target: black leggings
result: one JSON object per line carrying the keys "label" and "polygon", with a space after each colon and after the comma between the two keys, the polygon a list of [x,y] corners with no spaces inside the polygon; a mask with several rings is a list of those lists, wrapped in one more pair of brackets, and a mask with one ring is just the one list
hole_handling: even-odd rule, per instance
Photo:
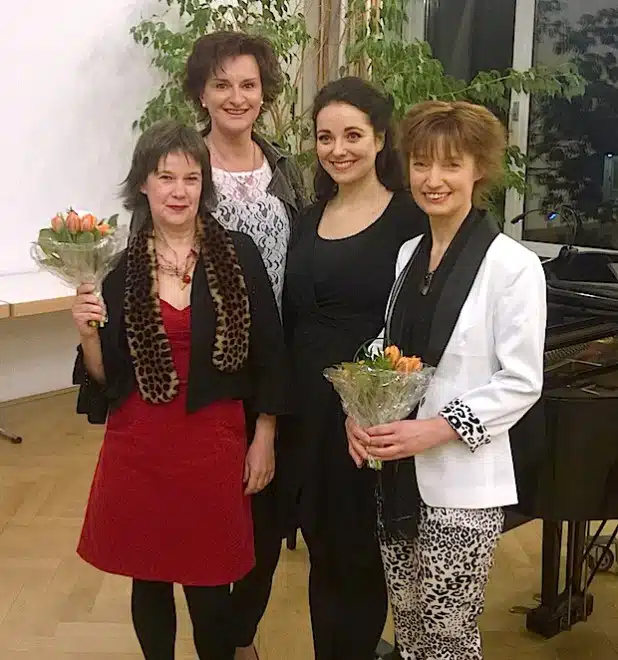
{"label": "black leggings", "polygon": [[[234,584],[231,597],[232,607],[231,625],[233,626],[233,638],[236,647],[247,647],[252,645],[259,624],[265,612],[272,589],[273,577],[279,560],[283,535],[278,514],[278,504],[276,492],[277,476],[274,481],[263,490],[252,497],[252,511],[254,534],[255,566],[246,576]],[[257,415],[245,408],[247,436],[250,440],[254,437]]]}
{"label": "black leggings", "polygon": [[364,564],[354,562],[354,547],[350,548],[349,559],[342,555],[341,550],[332,552],[327,539],[303,529],[303,535],[308,547],[310,558],[309,591],[310,611],[315,654],[315,660],[373,660],[387,618],[387,590],[379,546],[376,538]]}
{"label": "black leggings", "polygon": [[281,533],[278,528],[274,485],[272,483],[261,492],[253,496],[252,503],[256,565],[248,575],[234,584],[231,597],[233,636],[236,647],[248,647],[253,643],[257,629],[266,609],[272,588],[273,578],[279,559],[281,548]]}
{"label": "black leggings", "polygon": [[[145,660],[173,660],[176,636],[176,610],[172,583],[134,580],[133,584],[131,604],[133,623]],[[234,646],[230,633],[230,594],[229,585],[213,587],[183,587],[193,627],[193,635],[198,658],[202,660],[234,660]]]}

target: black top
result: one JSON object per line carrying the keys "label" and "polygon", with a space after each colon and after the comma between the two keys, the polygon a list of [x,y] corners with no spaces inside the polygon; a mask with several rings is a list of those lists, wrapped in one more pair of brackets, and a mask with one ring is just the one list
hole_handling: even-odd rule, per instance
{"label": "black top", "polygon": [[[432,286],[434,275],[429,269],[432,242],[431,233],[427,232],[420,242],[409,264],[400,290],[395,300],[391,319],[386,330],[387,336],[385,343],[397,345],[405,356],[418,356],[424,361],[438,292],[437,287]],[[414,456],[394,461],[385,461],[381,471],[377,474],[381,514],[379,518],[379,533],[384,538],[413,538],[417,532],[418,522],[417,513],[420,501]],[[418,411],[418,405],[410,414],[407,419],[415,419]],[[403,478],[407,487],[401,488],[399,482]]]}
{"label": "black top", "polygon": [[[255,413],[282,414],[288,410],[287,394],[289,383],[289,375],[279,314],[266,270],[256,246],[248,236],[237,232],[229,231],[245,278],[250,301],[251,323],[249,359],[242,369],[234,373],[224,373],[214,367],[211,360],[215,329],[215,314],[201,258],[196,266],[191,293],[191,349],[187,401],[187,412],[191,413],[217,400],[243,399]],[[133,365],[126,339],[123,310],[126,262],[125,256],[103,282],[103,294],[109,318],[108,322],[99,330],[107,385],[103,388],[89,378],[84,367],[82,350],[79,346],[73,377],[74,384],[80,385],[77,406],[77,413],[87,414],[91,423],[105,423],[109,410],[118,407],[136,388]]]}
{"label": "black top", "polygon": [[[461,225],[435,271],[429,272],[432,239],[430,231],[425,234],[399,276],[391,301],[392,311],[387,313],[386,342],[398,345],[406,356],[417,355],[424,363],[437,367],[441,359],[488,248],[499,233],[494,221],[484,213],[473,208]],[[385,538],[414,538],[418,531],[419,510],[421,499],[418,486],[414,456],[385,463],[379,474],[379,494],[381,502],[380,531]],[[414,419],[417,413],[415,409],[408,418]]]}
{"label": "black top", "polygon": [[327,240],[318,236],[317,230],[326,202],[313,205],[300,216],[292,240],[288,260],[284,307],[285,330],[293,361],[295,429],[290,442],[279,448],[296,454],[279,476],[281,488],[286,481],[292,503],[301,494],[301,523],[326,537],[347,556],[354,555],[360,562],[375,538],[375,474],[370,470],[358,470],[348,453],[343,414],[339,397],[323,375],[323,369],[353,359],[360,346],[378,335],[383,326],[386,303],[394,280],[397,255],[402,243],[426,230],[426,218],[407,193],[396,193],[379,219],[358,234],[343,239]]}
{"label": "black top", "polygon": [[397,345],[407,357],[415,355],[425,361],[425,352],[428,342],[436,295],[436,288],[432,286],[434,274],[429,271],[429,266],[431,250],[431,235],[428,231],[418,245],[411,271],[408,272],[394,306],[392,318],[389,326],[387,343]]}

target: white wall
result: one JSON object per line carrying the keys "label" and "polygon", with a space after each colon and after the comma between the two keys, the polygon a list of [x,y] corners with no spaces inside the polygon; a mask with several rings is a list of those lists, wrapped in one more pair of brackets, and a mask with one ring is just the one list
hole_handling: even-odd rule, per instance
{"label": "white wall", "polygon": [[[3,63],[2,100],[0,107],[0,224],[3,233],[0,243],[0,274],[17,273],[35,269],[29,258],[29,243],[56,212],[71,205],[104,216],[121,211],[117,189],[127,173],[135,138],[131,125],[159,84],[149,64],[150,54],[134,42],[128,30],[142,19],[167,6],[154,0],[23,0],[4,4],[0,26],[0,59]],[[0,321],[0,401],[59,389],[69,386],[76,337],[67,312],[42,316]]]}
{"label": "white wall", "polygon": [[0,59],[3,63],[3,102],[0,108],[0,124],[2,128],[2,158],[0,162],[0,206],[4,228],[10,222],[11,232],[4,231],[0,247],[0,272],[20,272],[32,268],[27,248],[40,227],[59,210],[72,206],[89,209],[96,214],[109,215],[119,210],[118,186],[126,175],[135,138],[131,126],[155,87],[155,77],[149,69],[149,53],[133,42],[129,31],[143,13],[149,14],[158,3],[147,0],[21,0],[6,4],[0,24]]}
{"label": "white wall", "polygon": [[77,335],[69,312],[65,311],[36,316],[0,320],[0,402],[54,391],[71,386],[72,370],[77,342]]}

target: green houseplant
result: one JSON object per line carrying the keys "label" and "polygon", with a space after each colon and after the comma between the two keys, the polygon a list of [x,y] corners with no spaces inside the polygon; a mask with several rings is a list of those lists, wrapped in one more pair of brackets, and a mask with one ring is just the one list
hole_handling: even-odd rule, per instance
{"label": "green houseplant", "polygon": [[[205,32],[223,29],[242,30],[261,34],[269,38],[282,62],[286,79],[284,92],[276,104],[269,108],[263,127],[267,135],[296,154],[302,167],[308,167],[311,161],[309,110],[298,106],[298,92],[304,72],[312,68],[306,64],[324,45],[311,35],[304,14],[292,0],[237,0],[232,4],[215,4],[208,0],[160,0],[165,13],[142,21],[131,30],[136,42],[152,49],[154,66],[162,72],[164,79],[160,89],[148,103],[134,126],[144,129],[158,119],[172,117],[195,123],[198,118],[194,109],[184,98],[182,88],[184,65],[194,41]],[[348,5],[344,35],[346,65],[340,68],[339,75],[357,74],[370,79],[393,95],[398,118],[413,104],[424,99],[466,100],[490,106],[505,118],[513,91],[525,91],[542,98],[561,97],[568,100],[583,93],[583,80],[571,64],[563,64],[555,68],[535,67],[527,71],[482,71],[471,81],[459,80],[445,74],[442,64],[433,57],[428,43],[421,41],[410,42],[403,37],[403,27],[407,19],[402,0],[381,0],[378,6],[367,12],[365,0],[352,0]],[[500,215],[504,189],[512,187],[524,193],[525,181],[522,171],[525,160],[518,148],[511,147],[508,152],[503,187],[493,193],[491,205]],[[180,18],[179,27],[172,29],[171,11]]]}
{"label": "green houseplant", "polygon": [[[203,34],[218,30],[239,30],[259,34],[268,38],[281,62],[285,78],[283,93],[276,103],[270,106],[264,119],[265,129],[270,138],[287,146],[293,153],[302,153],[301,142],[310,136],[302,114],[296,111],[301,72],[300,63],[304,60],[307,47],[312,41],[304,16],[290,0],[268,0],[253,2],[246,0],[234,0],[230,3],[216,4],[208,0],[160,0],[160,5],[167,5],[167,10],[161,14],[142,21],[130,30],[136,42],[151,49],[153,53],[152,64],[163,74],[163,81],[158,91],[148,102],[140,118],[133,125],[143,130],[159,119],[174,118],[190,123],[198,123],[199,117],[193,105],[185,99],[182,87],[185,64],[194,43]],[[180,27],[171,28],[180,22]]]}

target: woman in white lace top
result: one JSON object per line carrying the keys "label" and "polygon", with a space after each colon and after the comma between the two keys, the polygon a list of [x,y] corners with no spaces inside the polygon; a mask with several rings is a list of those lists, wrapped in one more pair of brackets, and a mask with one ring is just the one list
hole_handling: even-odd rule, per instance
{"label": "woman in white lace top", "polygon": [[[260,114],[282,91],[283,77],[278,60],[270,43],[263,38],[234,32],[219,32],[206,35],[195,43],[186,68],[185,90],[206,119],[205,140],[210,152],[217,202],[213,215],[228,229],[244,232],[252,238],[262,255],[280,309],[289,237],[295,217],[304,205],[302,181],[291,157],[255,133],[254,126]],[[249,491],[254,493],[253,506],[256,564],[251,573],[234,587],[232,597],[236,660],[259,660],[253,642],[257,627],[266,607],[284,533],[278,519],[273,477],[275,468],[274,419],[270,428],[256,427],[254,414],[247,410],[247,433],[251,443],[248,450],[245,474]]]}
{"label": "woman in white lace top", "polygon": [[287,250],[290,232],[290,221],[284,202],[267,189],[272,180],[272,170],[267,159],[263,157],[261,165],[256,170],[239,172],[221,167],[213,166],[213,180],[217,193],[217,206],[213,214],[224,227],[242,232],[250,235],[258,247],[268,272],[280,310]]}

